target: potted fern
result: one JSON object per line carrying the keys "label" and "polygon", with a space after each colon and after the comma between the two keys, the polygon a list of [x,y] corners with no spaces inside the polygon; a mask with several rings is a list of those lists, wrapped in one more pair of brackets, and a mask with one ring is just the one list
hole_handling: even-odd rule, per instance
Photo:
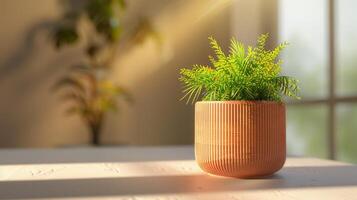
{"label": "potted fern", "polygon": [[214,38],[209,38],[211,46],[215,53],[215,57],[209,56],[212,66],[194,65],[192,69],[181,69],[180,81],[184,84],[185,99],[193,102],[198,101],[195,105],[195,152],[196,160],[202,169],[211,174],[236,177],[253,177],[270,175],[282,168],[286,158],[285,113],[285,105],[282,100],[284,96],[297,98],[298,88],[296,79],[281,75],[281,60],[276,59],[280,52],[286,47],[287,43],[279,44],[274,50],[266,50],[265,45],[268,38],[268,33],[260,36],[255,47],[247,47],[233,38],[230,44],[230,50],[228,54],[224,53],[222,49]]}

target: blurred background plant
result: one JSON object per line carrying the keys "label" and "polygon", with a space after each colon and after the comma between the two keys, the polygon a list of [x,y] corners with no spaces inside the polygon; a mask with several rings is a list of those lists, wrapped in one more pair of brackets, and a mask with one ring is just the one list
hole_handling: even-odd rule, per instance
{"label": "blurred background plant", "polygon": [[66,112],[71,115],[75,114],[79,115],[88,128],[91,134],[91,143],[94,145],[100,145],[100,135],[107,112],[118,110],[117,99],[119,97],[131,102],[132,98],[127,90],[112,81],[108,76],[111,72],[113,68],[113,61],[119,57],[121,52],[128,51],[131,46],[141,43],[149,36],[154,38],[160,43],[160,37],[148,18],[141,17],[136,24],[129,23],[124,23],[127,4],[125,0],[85,0],[81,1],[69,0],[65,0],[61,2],[64,9],[63,17],[56,22],[51,34],[51,40],[54,46],[59,50],[70,45],[76,45],[80,46],[83,52],[83,56],[79,58],[80,64],[72,66],[66,75],[56,82],[52,90],[60,93],[62,101],[70,101],[71,105]]}

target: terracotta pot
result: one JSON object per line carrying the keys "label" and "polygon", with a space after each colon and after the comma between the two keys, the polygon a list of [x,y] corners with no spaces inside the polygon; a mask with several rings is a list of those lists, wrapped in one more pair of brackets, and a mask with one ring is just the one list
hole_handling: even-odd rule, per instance
{"label": "terracotta pot", "polygon": [[285,105],[282,103],[266,101],[202,101],[195,104],[195,157],[201,169],[210,174],[225,176],[244,178],[264,176],[270,175],[282,168],[286,158],[285,113]]}

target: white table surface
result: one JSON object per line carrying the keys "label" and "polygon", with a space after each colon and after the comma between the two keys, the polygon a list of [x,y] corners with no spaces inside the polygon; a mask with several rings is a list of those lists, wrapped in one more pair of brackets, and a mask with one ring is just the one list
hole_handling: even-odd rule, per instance
{"label": "white table surface", "polygon": [[193,148],[189,146],[174,147],[132,147],[110,148],[75,148],[46,150],[0,150],[0,199],[126,199],[130,200],[149,199],[168,200],[191,199],[233,200],[248,199],[311,199],[315,200],[324,199],[357,199],[357,166],[339,162],[310,158],[288,158],[284,168],[275,175],[262,179],[240,179],[211,176],[204,173],[199,169],[194,160]]}

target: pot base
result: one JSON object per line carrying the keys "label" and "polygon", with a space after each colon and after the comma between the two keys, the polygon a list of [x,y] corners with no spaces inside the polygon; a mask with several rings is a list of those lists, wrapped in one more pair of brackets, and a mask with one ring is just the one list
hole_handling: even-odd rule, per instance
{"label": "pot base", "polygon": [[[240,166],[232,164],[231,165],[226,161],[220,161],[213,163],[198,163],[199,167],[205,172],[213,176],[221,176],[239,178],[262,178],[271,176],[282,168],[285,162],[285,159],[280,162],[280,163],[275,161],[275,162],[252,163],[248,165],[244,166],[240,165]],[[272,166],[271,163],[275,163]],[[235,162],[233,161],[233,163],[237,163]],[[216,167],[219,166],[221,167]]]}

